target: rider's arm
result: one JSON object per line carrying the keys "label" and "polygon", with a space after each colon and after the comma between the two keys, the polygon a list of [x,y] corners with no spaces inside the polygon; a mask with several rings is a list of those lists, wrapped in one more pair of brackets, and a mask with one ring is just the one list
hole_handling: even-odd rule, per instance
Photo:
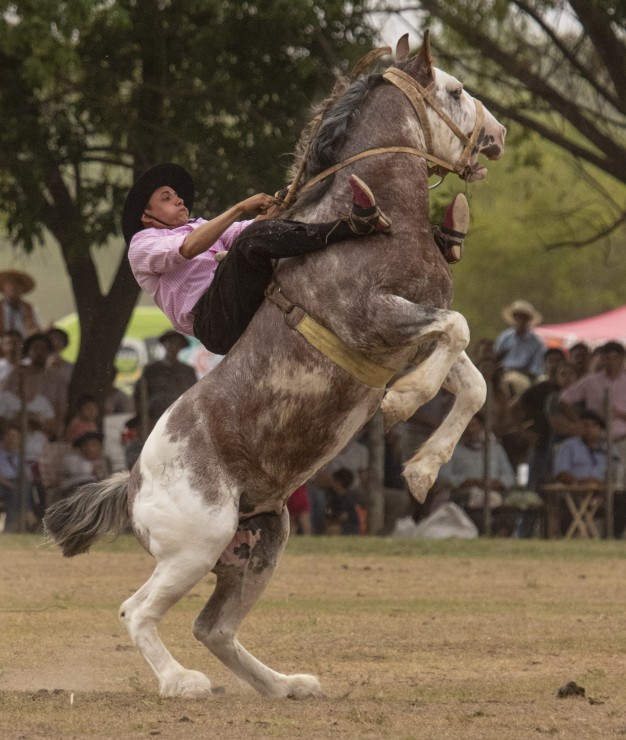
{"label": "rider's arm", "polygon": [[247,213],[264,213],[274,202],[273,198],[261,192],[233,206],[218,216],[208,221],[187,235],[179,251],[183,258],[190,259],[208,250],[221,236],[228,227]]}

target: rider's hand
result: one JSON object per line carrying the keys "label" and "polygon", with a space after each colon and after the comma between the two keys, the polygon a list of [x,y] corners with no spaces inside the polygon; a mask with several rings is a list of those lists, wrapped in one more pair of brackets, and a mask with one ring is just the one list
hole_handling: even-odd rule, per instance
{"label": "rider's hand", "polygon": [[258,193],[241,202],[240,206],[243,211],[250,214],[259,215],[265,215],[268,211],[275,203],[275,201],[273,197],[264,193]]}

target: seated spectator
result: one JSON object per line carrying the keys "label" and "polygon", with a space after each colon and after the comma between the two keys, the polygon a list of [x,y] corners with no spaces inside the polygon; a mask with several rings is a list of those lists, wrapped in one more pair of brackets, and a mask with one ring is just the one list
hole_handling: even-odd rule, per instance
{"label": "seated spectator", "polygon": [[354,481],[354,474],[348,468],[341,468],[332,473],[333,487],[329,515],[329,533],[338,533],[344,535],[359,535],[361,528],[361,520],[359,515],[356,492],[353,487]]}
{"label": "seated spectator", "polygon": [[335,483],[332,476],[335,471],[346,467],[352,474],[352,487],[360,490],[362,497],[367,489],[367,484],[369,465],[369,451],[366,445],[361,442],[356,438],[352,438],[339,454],[312,476],[308,483],[308,487],[311,510],[311,525],[313,534],[324,534],[326,530],[326,516],[328,509],[328,496],[334,491]]}
{"label": "seated spectator", "polygon": [[578,403],[586,410],[594,411],[605,419],[607,396],[610,400],[612,424],[610,430],[614,444],[622,459],[626,459],[626,350],[620,342],[611,341],[600,347],[604,365],[602,370],[589,373],[578,380],[563,391],[560,398],[563,403],[575,407]]}
{"label": "seated spectator", "polygon": [[551,394],[559,389],[557,378],[559,368],[565,361],[565,356],[562,350],[555,348],[551,348],[546,351],[544,356],[545,378],[535,383],[522,393],[513,406],[528,436],[530,449],[528,487],[536,492],[548,479],[550,474],[550,444],[552,432],[546,413],[546,401]]}
{"label": "seated spectator", "polygon": [[12,269],[0,271],[0,291],[3,295],[0,305],[0,336],[11,330],[16,330],[24,338],[40,331],[41,324],[34,306],[21,297],[31,292],[35,287],[35,282],[31,276],[24,272]]}
{"label": "seated spectator", "polygon": [[564,361],[558,368],[556,379],[558,388],[547,397],[545,407],[545,411],[551,431],[550,440],[550,461],[553,457],[552,452],[555,444],[570,436],[578,435],[582,429],[578,410],[572,406],[562,403],[560,399],[561,393],[578,379],[576,367],[570,361]]}
{"label": "seated spectator", "polygon": [[84,395],[78,400],[75,413],[67,425],[65,436],[66,441],[72,443],[80,437],[89,432],[99,432],[100,410],[98,404],[94,396],[90,395]]}
{"label": "seated spectator", "polygon": [[[3,386],[0,401],[0,416],[15,418],[20,413],[22,405],[21,398],[25,398],[29,412],[39,414],[41,428],[51,436],[59,436],[64,428],[67,409],[67,386],[61,373],[57,369],[47,367],[47,361],[51,351],[50,341],[44,334],[33,334],[23,344],[24,362],[8,376]],[[47,414],[51,406],[53,412],[51,420]]]}
{"label": "seated spectator", "polygon": [[0,346],[2,357],[0,357],[0,390],[9,375],[18,367],[22,358],[22,338],[20,333],[15,330],[8,330],[2,337],[0,341]]}
{"label": "seated spectator", "polygon": [[48,358],[47,367],[57,369],[63,377],[67,386],[70,384],[74,368],[74,364],[63,358],[61,353],[69,344],[69,334],[59,327],[53,327],[45,333],[51,344],[52,350]]}
{"label": "seated spectator", "polygon": [[[581,433],[563,440],[557,448],[553,466],[553,476],[556,481],[568,484],[604,484],[607,468],[607,450],[605,437],[606,429],[606,422],[597,412],[586,410],[580,413]],[[620,464],[621,460],[616,451],[615,456],[615,462]]]}
{"label": "seated spectator", "polygon": [[[569,485],[576,484],[602,487],[606,480],[608,458],[606,440],[606,422],[597,412],[586,410],[580,413],[581,433],[563,440],[558,446],[555,456],[553,468],[553,478],[558,482]],[[615,498],[614,525],[615,533],[619,536],[626,525],[626,507],[621,496]],[[571,522],[571,513],[561,501],[561,528],[564,533]],[[613,455],[616,478],[623,461],[616,450]]]}
{"label": "seated spectator", "polygon": [[592,354],[588,345],[582,342],[579,342],[571,346],[568,353],[568,358],[576,370],[576,377],[579,378],[591,371]]}
{"label": "seated spectator", "polygon": [[297,488],[291,495],[287,501],[287,506],[290,519],[290,534],[311,535],[310,508],[307,486],[306,483]]}
{"label": "seated spectator", "polygon": [[[467,511],[480,531],[484,531],[482,517],[479,513],[484,509],[485,497],[484,493],[485,479],[485,457],[484,453],[485,439],[484,421],[481,414],[476,414],[470,421],[459,443],[454,449],[451,459],[441,467],[437,481],[439,487],[447,489],[449,498]],[[502,505],[504,496],[515,484],[515,475],[507,456],[501,445],[490,435],[489,501],[491,508],[495,509]]]}
{"label": "seated spectator", "polygon": [[[18,531],[22,503],[19,486],[20,480],[20,461],[22,434],[19,427],[10,425],[5,429],[0,442],[0,504],[6,515],[4,526],[4,532],[8,533]],[[39,519],[35,513],[33,499],[31,493],[31,481],[26,461],[24,461],[22,473],[26,510],[26,524],[28,529],[33,529],[39,524]]]}
{"label": "seated spectator", "polygon": [[98,432],[87,432],[73,442],[73,449],[67,453],[63,462],[63,479],[61,484],[62,498],[68,495],[77,487],[87,483],[104,479],[111,473],[111,466],[104,454],[103,435]]}

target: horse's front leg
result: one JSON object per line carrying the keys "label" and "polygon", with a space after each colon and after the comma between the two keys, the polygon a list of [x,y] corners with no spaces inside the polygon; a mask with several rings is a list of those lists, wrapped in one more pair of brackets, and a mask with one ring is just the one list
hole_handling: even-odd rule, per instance
{"label": "horse's front leg", "polygon": [[418,352],[420,348],[427,348],[428,354],[413,370],[400,378],[387,392],[381,406],[383,412],[386,432],[399,422],[409,419],[416,410],[433,398],[442,386],[450,369],[467,346],[470,338],[467,322],[461,314],[453,311],[426,308],[395,297],[394,303],[399,312],[393,314],[398,324],[395,335],[392,329],[391,338],[399,345],[408,343],[412,340]]}
{"label": "horse's front leg", "polygon": [[444,380],[442,387],[455,396],[455,401],[449,413],[438,428],[405,465],[403,475],[413,496],[421,503],[436,480],[440,467],[451,458],[454,449],[471,418],[483,406],[486,396],[486,384],[482,375],[467,357],[466,353],[462,352],[455,362]]}

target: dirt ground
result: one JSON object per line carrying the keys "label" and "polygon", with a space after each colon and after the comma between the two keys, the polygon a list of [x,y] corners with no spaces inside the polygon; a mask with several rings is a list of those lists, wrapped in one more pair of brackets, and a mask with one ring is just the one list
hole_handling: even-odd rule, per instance
{"label": "dirt ground", "polygon": [[[6,537],[0,541],[0,738],[233,738],[522,738],[543,736],[597,738],[626,735],[626,560],[621,543],[475,542],[406,546],[399,551],[381,540],[342,551],[323,539],[290,545],[267,592],[245,622],[240,635],[244,645],[277,671],[316,673],[326,692],[326,698],[302,701],[262,699],[233,676],[191,636],[191,623],[211,592],[212,580],[204,581],[166,616],[161,630],[165,643],[184,666],[206,672],[216,691],[209,701],[160,699],[153,676],[117,619],[117,607],[150,575],[154,561],[129,540],[68,561],[35,538]],[[584,696],[558,698],[558,689],[571,681],[584,688]]]}

